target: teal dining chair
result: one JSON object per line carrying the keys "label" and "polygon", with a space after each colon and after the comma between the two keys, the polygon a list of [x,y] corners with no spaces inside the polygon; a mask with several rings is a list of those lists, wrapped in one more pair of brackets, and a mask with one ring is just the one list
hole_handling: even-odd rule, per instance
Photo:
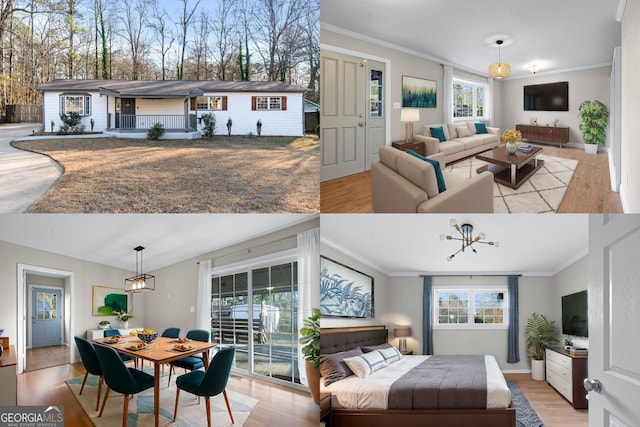
{"label": "teal dining chair", "polygon": [[125,366],[119,355],[113,348],[98,344],[94,346],[100,364],[107,387],[101,409],[98,417],[101,417],[110,391],[113,390],[124,395],[123,423],[123,427],[127,427],[129,400],[130,396],[148,389],[154,387],[154,376],[148,374],[134,368],[129,368]]}
{"label": "teal dining chair", "polygon": [[74,337],[81,359],[86,371],[79,394],[80,395],[82,394],[87,378],[89,374],[99,376],[98,388],[96,406],[96,411],[98,410],[101,391],[103,383],[103,374],[93,345],[87,340],[76,336]]}
{"label": "teal dining chair", "polygon": [[[202,357],[196,356],[189,356],[170,362],[171,367],[169,371],[169,375],[168,384],[170,384],[170,380],[175,367],[179,367],[187,370],[194,371],[203,367],[204,363]],[[187,332],[186,338],[196,341],[205,342],[210,342],[210,332],[205,330],[191,330]]]}
{"label": "teal dining chair", "polygon": [[[116,329],[107,329],[105,330],[104,330],[103,334],[105,338],[114,336],[119,335],[121,336],[120,330]],[[128,355],[118,353],[123,362],[128,362],[133,360],[134,361],[134,365],[137,369],[138,362],[137,358],[134,358]]]}
{"label": "teal dining chair", "polygon": [[171,328],[166,328],[161,335],[161,337],[175,338],[179,338],[181,330],[181,328],[175,327],[169,327]]}
{"label": "teal dining chair", "polygon": [[180,389],[200,397],[205,397],[206,412],[208,427],[211,427],[211,415],[210,398],[222,393],[224,398],[231,421],[233,425],[234,420],[228,398],[226,392],[226,387],[229,377],[235,354],[235,346],[222,348],[215,353],[206,371],[199,370],[195,370],[189,373],[177,377],[176,382],[177,388],[173,422],[177,417]]}

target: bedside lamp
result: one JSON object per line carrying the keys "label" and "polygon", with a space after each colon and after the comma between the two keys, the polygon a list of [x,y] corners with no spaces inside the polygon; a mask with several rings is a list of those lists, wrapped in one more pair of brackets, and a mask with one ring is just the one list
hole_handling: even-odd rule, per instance
{"label": "bedside lamp", "polygon": [[413,135],[413,122],[420,120],[419,109],[411,108],[406,108],[401,110],[401,121],[405,123],[405,143],[411,139],[412,141]]}
{"label": "bedside lamp", "polygon": [[405,354],[407,350],[406,347],[406,337],[411,335],[411,328],[409,327],[403,327],[401,328],[395,328],[394,331],[394,336],[400,338],[399,343],[399,351],[403,354]]}

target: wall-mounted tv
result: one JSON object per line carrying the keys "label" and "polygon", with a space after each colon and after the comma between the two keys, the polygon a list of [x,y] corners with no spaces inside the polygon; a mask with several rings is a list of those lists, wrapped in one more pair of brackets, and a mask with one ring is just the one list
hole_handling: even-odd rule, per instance
{"label": "wall-mounted tv", "polygon": [[588,295],[586,290],[580,292],[568,295],[562,297],[562,334],[581,337],[588,337]]}
{"label": "wall-mounted tv", "polygon": [[568,82],[557,82],[554,83],[524,86],[524,111],[569,111],[569,87]]}

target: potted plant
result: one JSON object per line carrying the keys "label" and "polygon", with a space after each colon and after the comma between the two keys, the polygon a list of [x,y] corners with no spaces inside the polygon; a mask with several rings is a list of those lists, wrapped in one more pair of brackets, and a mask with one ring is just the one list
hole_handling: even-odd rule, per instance
{"label": "potted plant", "polygon": [[305,360],[305,368],[307,376],[308,386],[315,404],[319,404],[320,384],[319,386],[320,376],[319,372],[320,360],[320,309],[314,307],[313,313],[310,317],[304,320],[304,325],[300,330],[301,337],[298,342],[303,346],[301,350]]}
{"label": "potted plant", "polygon": [[580,131],[582,132],[583,140],[585,144],[585,152],[593,154],[597,154],[598,145],[606,143],[606,129],[608,122],[609,113],[607,107],[599,101],[587,101],[580,103],[579,112],[582,121],[579,126]]}
{"label": "potted plant", "polygon": [[543,315],[534,312],[528,320],[526,329],[527,339],[527,350],[528,354],[531,358],[532,370],[532,380],[545,381],[545,373],[544,356],[545,350],[553,342],[558,342],[553,336],[555,329],[555,321],[550,321]]}
{"label": "potted plant", "polygon": [[109,328],[110,324],[110,321],[106,320],[102,320],[104,321],[100,321],[98,325],[100,329],[105,329]]}
{"label": "potted plant", "polygon": [[133,316],[132,314],[124,310],[115,310],[111,313],[115,315],[116,315],[119,321],[121,322],[122,328],[127,329],[128,329],[128,320],[129,320],[134,317]]}

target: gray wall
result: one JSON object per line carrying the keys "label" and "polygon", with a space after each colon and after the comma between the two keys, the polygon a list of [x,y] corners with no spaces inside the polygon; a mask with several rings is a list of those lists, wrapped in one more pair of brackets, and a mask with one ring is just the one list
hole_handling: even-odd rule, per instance
{"label": "gray wall", "polygon": [[[516,124],[529,124],[531,116],[537,118],[538,125],[550,124],[555,119],[559,120],[558,126],[570,127],[569,140],[574,143],[582,143],[582,135],[579,129],[580,119],[578,111],[580,104],[586,100],[599,100],[608,107],[610,103],[610,80],[611,66],[597,68],[534,76],[527,78],[508,79],[501,82],[500,100],[502,105],[500,122],[503,129],[514,128]],[[563,112],[529,111],[524,111],[523,100],[523,87],[527,85],[549,83],[562,81],[569,81],[569,111]]]}
{"label": "gray wall", "polygon": [[389,277],[379,271],[360,261],[353,258],[334,248],[321,242],[321,255],[364,273],[373,277],[374,281],[374,300],[375,318],[369,319],[350,319],[325,317],[321,318],[321,328],[339,327],[379,325],[388,323],[389,303]]}

